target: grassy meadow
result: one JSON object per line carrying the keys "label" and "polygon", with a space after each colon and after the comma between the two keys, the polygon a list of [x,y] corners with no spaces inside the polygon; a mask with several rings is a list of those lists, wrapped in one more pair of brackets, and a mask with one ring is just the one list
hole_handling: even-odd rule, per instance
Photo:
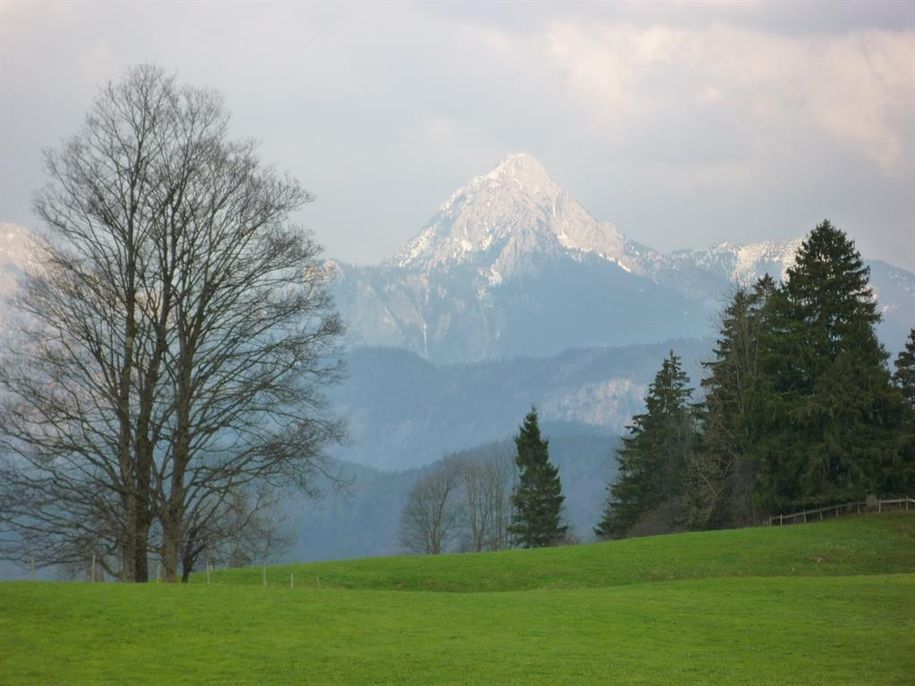
{"label": "grassy meadow", "polygon": [[674,535],[556,549],[431,557],[402,557],[268,567],[268,587],[262,587],[262,569],[217,570],[208,585],[202,574],[185,586],[15,582],[0,584],[0,684],[276,684],[301,683],[522,684],[614,683],[625,684],[912,684],[915,673],[915,515],[899,513],[849,518],[800,526]]}

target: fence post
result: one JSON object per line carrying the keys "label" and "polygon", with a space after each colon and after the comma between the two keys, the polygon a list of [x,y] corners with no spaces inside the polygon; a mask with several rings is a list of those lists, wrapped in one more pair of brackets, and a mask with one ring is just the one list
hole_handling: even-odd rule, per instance
{"label": "fence post", "polygon": [[90,580],[94,584],[95,580],[96,554],[93,552],[91,564]]}
{"label": "fence post", "polygon": [[266,567],[265,563],[262,567],[262,577],[263,587],[266,588],[267,586],[266,569]]}

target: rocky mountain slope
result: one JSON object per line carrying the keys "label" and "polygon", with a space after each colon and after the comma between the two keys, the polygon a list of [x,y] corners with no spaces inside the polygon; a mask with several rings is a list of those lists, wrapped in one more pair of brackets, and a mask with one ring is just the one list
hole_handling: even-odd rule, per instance
{"label": "rocky mountain slope", "polygon": [[[712,334],[715,313],[734,284],[748,284],[767,272],[781,278],[793,259],[801,240],[740,245],[725,243],[706,249],[663,254],[626,238],[614,225],[596,220],[568,193],[551,180],[542,165],[528,154],[508,156],[492,172],[472,180],[449,198],[417,236],[377,266],[359,267],[336,263],[335,296],[350,328],[349,339],[353,345],[387,345],[405,348],[435,362],[464,362],[519,355],[551,355],[573,346],[599,346],[647,343],[674,337],[700,337]],[[915,318],[915,275],[882,262],[871,262],[872,280],[884,311],[883,333],[890,349],[898,348]]]}

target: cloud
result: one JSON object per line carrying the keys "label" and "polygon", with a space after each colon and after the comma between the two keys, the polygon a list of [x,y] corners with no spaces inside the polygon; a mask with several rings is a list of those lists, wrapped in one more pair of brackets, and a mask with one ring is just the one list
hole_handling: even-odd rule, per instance
{"label": "cloud", "polygon": [[758,4],[705,2],[552,3],[365,3],[345,7],[322,3],[205,4],[185,3],[10,3],[0,0],[0,110],[0,218],[32,226],[28,197],[43,181],[40,151],[75,133],[99,84],[119,77],[128,65],[150,60],[178,73],[180,82],[222,90],[233,116],[233,135],[260,138],[262,157],[299,178],[318,198],[296,219],[311,228],[333,256],[358,262],[376,262],[414,235],[438,204],[472,175],[484,173],[507,152],[530,151],[598,218],[611,221],[635,238],[660,249],[797,236],[823,215],[874,237],[859,244],[915,267],[910,245],[915,202],[910,186],[915,172],[915,92],[913,88],[915,13],[903,3],[870,1],[829,6],[777,0]]}
{"label": "cloud", "polygon": [[852,147],[889,175],[902,173],[906,153],[904,141],[911,136],[915,114],[915,32],[869,31],[823,36],[783,36],[720,24],[696,28],[681,28],[659,25],[640,27],[629,24],[564,21],[551,24],[541,37],[549,61],[541,66],[559,75],[569,96],[586,108],[592,125],[608,137],[623,137],[628,129],[648,120],[694,114],[695,107],[714,107],[726,109],[734,123],[754,137],[779,137],[787,130],[804,128],[814,135],[826,134],[841,145]]}

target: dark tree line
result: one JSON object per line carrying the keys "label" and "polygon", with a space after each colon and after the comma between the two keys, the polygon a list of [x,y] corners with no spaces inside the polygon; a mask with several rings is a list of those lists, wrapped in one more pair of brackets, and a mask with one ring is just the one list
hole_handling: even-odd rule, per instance
{"label": "dark tree line", "polygon": [[692,404],[689,381],[672,351],[648,391],[645,414],[635,416],[619,453],[619,479],[608,487],[608,504],[595,532],[603,538],[690,528],[717,528],[752,524],[769,515],[812,506],[862,499],[868,495],[911,495],[915,482],[915,329],[890,376],[888,357],[873,328],[880,318],[866,268],[853,243],[845,234],[825,220],[807,236],[780,286],[767,276],[750,288],[738,288],[724,309],[712,360],[704,363],[703,401]]}

